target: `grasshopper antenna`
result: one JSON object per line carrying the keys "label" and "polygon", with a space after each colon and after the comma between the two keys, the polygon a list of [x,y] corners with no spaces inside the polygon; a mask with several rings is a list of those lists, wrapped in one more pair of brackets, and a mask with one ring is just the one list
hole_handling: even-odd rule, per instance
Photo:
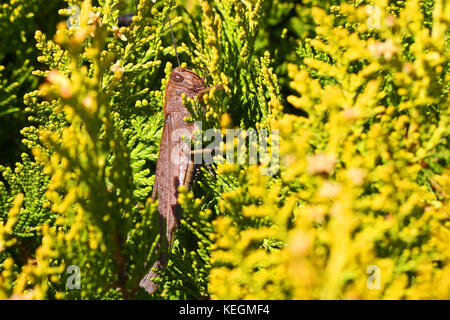
{"label": "grasshopper antenna", "polygon": [[171,34],[173,42],[173,44],[175,51],[176,56],[179,68],[181,66],[180,61],[178,55],[176,44],[172,28],[170,17],[168,15],[168,18]]}

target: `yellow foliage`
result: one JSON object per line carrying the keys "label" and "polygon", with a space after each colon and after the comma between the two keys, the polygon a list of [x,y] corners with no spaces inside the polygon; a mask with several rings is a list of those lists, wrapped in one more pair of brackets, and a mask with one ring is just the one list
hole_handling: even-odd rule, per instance
{"label": "yellow foliage", "polygon": [[[348,4],[332,7],[332,15],[317,7],[310,12],[319,26],[315,29],[317,38],[303,40],[316,53],[316,57],[305,57],[301,63],[287,65],[292,87],[297,92],[286,99],[291,105],[307,112],[307,117],[279,113],[271,122],[272,127],[280,130],[281,178],[261,176],[257,170],[238,173],[228,166],[223,172],[238,179],[239,187],[224,194],[220,209],[225,216],[215,220],[216,237],[212,255],[214,268],[211,273],[210,290],[215,299],[450,299],[450,293],[449,170],[429,174],[426,161],[438,161],[439,150],[448,150],[449,118],[448,97],[444,92],[437,93],[438,78],[450,57],[444,39],[448,27],[447,4],[436,0],[432,32],[423,29],[419,1],[406,1],[397,18],[390,15],[383,1],[375,1],[381,12],[380,25],[367,37],[365,7],[356,8]],[[426,108],[431,105],[440,106],[439,121],[432,121]],[[356,25],[353,30],[340,25],[336,19],[340,14]],[[405,49],[404,35],[414,35],[414,43]],[[350,72],[356,60],[365,62],[357,71]],[[390,97],[397,94],[401,97],[396,104]],[[397,93],[386,85],[387,80],[396,88]],[[242,209],[242,218],[235,213]],[[447,72],[444,82],[449,81]],[[272,241],[277,245],[266,245]]]}

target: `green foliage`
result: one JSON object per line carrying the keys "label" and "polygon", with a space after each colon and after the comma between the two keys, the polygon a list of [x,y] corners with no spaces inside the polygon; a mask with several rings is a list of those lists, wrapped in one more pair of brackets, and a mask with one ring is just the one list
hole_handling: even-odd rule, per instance
{"label": "green foliage", "polygon": [[0,125],[2,132],[0,143],[2,150],[0,161],[11,166],[16,161],[20,160],[20,153],[27,151],[20,142],[19,132],[25,124],[26,120],[24,112],[25,106],[22,98],[25,93],[37,88],[38,79],[32,76],[32,71],[40,66],[37,60],[38,51],[32,43],[36,29],[41,29],[44,33],[53,35],[59,17],[55,12],[64,4],[60,0],[47,3],[37,0],[16,0],[3,2],[0,9],[0,30],[2,30],[2,40],[0,44]]}
{"label": "green foliage", "polygon": [[[215,1],[81,1],[58,2],[17,0],[1,6],[0,27],[7,39],[0,47],[0,120],[4,141],[21,133],[23,146],[10,148],[22,158],[12,155],[0,160],[0,298],[57,299],[166,299],[419,298],[448,298],[449,269],[448,194],[449,179],[448,108],[449,77],[448,68],[448,5],[441,1],[376,1],[380,14],[380,26],[368,28],[369,1]],[[206,86],[224,85],[205,94],[202,102],[184,100],[192,116],[186,121],[202,121],[202,129],[219,128],[224,135],[227,128],[280,129],[281,170],[272,176],[260,175],[263,165],[225,164],[216,167],[217,178],[200,169],[190,192],[182,188],[178,200],[184,211],[169,258],[168,267],[160,271],[160,287],[151,297],[137,285],[156,257],[156,245],[159,238],[157,205],[150,200],[162,129],[165,87],[176,60],[169,25],[170,16],[182,66],[196,66],[195,72],[205,78]],[[366,287],[368,265],[380,266],[382,274],[381,289],[371,291]],[[137,14],[129,27],[117,28],[119,15],[136,10]],[[66,20],[76,12],[65,8],[72,4],[80,6],[79,26],[67,27]],[[81,288],[74,290],[70,266],[80,267]]]}

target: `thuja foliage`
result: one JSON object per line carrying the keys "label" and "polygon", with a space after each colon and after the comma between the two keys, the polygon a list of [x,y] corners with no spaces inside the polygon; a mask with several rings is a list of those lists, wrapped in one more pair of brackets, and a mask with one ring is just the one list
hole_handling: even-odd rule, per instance
{"label": "thuja foliage", "polygon": [[[62,21],[52,39],[38,30],[35,35],[36,47],[41,53],[37,60],[46,67],[34,70],[33,75],[45,81],[40,87],[24,96],[28,118],[33,124],[22,129],[23,142],[32,153],[32,157],[24,154],[22,163],[18,163],[15,169],[3,168],[5,181],[2,185],[2,297],[29,298],[147,298],[137,284],[155,257],[158,228],[156,206],[150,199],[163,119],[164,89],[174,60],[174,52],[169,35],[168,14],[177,7],[169,1],[140,1],[137,6],[137,14],[129,27],[117,28],[118,16],[129,8],[121,1],[104,1],[95,6],[88,1],[68,1],[68,5],[77,5],[82,9],[78,21],[68,28],[65,20],[76,12],[72,9],[60,10]],[[249,6],[230,3],[221,8],[227,14],[229,38],[226,38],[217,9],[222,3],[212,4],[202,1],[196,21],[205,28],[203,32],[190,33],[190,44],[178,43],[181,56],[193,57],[191,62],[210,71],[204,73],[208,85],[224,84],[225,92],[212,92],[205,97],[207,112],[197,114],[192,120],[204,119],[205,127],[217,125],[220,119],[231,119],[225,110],[235,115],[234,121],[254,125],[263,121],[268,126],[269,101],[276,100],[276,78],[268,68],[270,56],[253,57],[255,40],[262,15],[261,3]],[[171,256],[169,267],[161,277],[161,290],[154,296],[166,298],[208,297],[210,240],[204,237],[213,230],[211,225],[194,214],[214,207],[221,190],[200,177],[195,189],[199,195],[206,195],[204,203],[196,201],[195,209],[188,207]],[[180,23],[189,24],[176,16],[171,19],[176,34]],[[240,69],[231,70],[232,60]],[[228,57],[227,64],[220,60],[220,56]],[[71,272],[80,270],[79,278]],[[25,242],[28,235],[33,241]]]}
{"label": "thuja foliage", "polygon": [[38,79],[32,76],[32,70],[40,65],[37,59],[38,51],[33,44],[34,34],[37,28],[48,34],[53,34],[55,30],[57,19],[56,11],[63,5],[63,1],[53,1],[46,3],[36,0],[15,0],[13,1],[2,1],[0,8],[0,27],[2,38],[0,46],[0,125],[3,130],[0,139],[1,150],[0,161],[4,164],[12,165],[16,161],[20,160],[20,154],[27,150],[20,143],[20,132],[26,121],[26,117],[24,113],[25,106],[23,102],[23,94],[38,87]]}
{"label": "thuja foliage", "polygon": [[210,291],[214,298],[241,299],[369,299],[378,298],[389,299],[446,298],[450,296],[448,171],[449,153],[449,121],[448,87],[449,75],[448,4],[438,1],[424,4],[418,1],[406,1],[399,5],[377,0],[378,15],[376,22],[365,5],[338,4],[325,9],[312,6],[310,13],[315,23],[314,34],[298,41],[297,62],[287,65],[294,94],[287,97],[288,102],[306,113],[307,117],[281,113],[272,122],[272,127],[280,129],[281,172],[279,178],[258,176],[258,171],[224,167],[223,174],[239,180],[238,187],[223,194],[219,206],[224,215],[214,221],[216,229],[212,254],[213,268],[211,272]]}
{"label": "thuja foliage", "polygon": [[[55,35],[38,29],[35,33],[35,47],[39,52],[39,66],[29,67],[40,89],[29,89],[23,99],[30,124],[21,129],[22,141],[28,151],[14,167],[1,166],[3,178],[0,184],[0,298],[37,299],[174,299],[197,298],[232,299],[285,299],[450,298],[448,186],[449,180],[448,103],[449,75],[448,4],[443,1],[305,1],[301,4],[288,1],[125,1],[65,1],[82,9],[69,28],[65,19],[75,14],[74,9],[62,9]],[[150,297],[137,284],[156,257],[158,234],[157,205],[150,200],[163,122],[164,89],[176,60],[168,20],[170,15],[181,61],[205,78],[207,86],[223,84],[223,90],[212,89],[201,101],[184,101],[192,115],[187,121],[202,121],[203,129],[251,128],[280,130],[280,170],[271,176],[262,174],[264,165],[218,164],[215,177],[201,169],[190,191],[181,188],[179,200],[184,212],[169,258],[169,266],[161,272],[159,291]],[[137,11],[130,26],[118,28],[118,16],[133,9]],[[4,98],[20,104],[22,100],[7,90]],[[34,7],[14,13],[24,20]]]}

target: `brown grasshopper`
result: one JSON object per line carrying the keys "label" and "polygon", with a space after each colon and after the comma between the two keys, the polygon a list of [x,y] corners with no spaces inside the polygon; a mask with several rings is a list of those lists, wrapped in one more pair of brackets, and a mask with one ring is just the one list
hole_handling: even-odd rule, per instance
{"label": "brown grasshopper", "polygon": [[[165,92],[164,115],[165,119],[156,170],[152,196],[153,200],[158,199],[158,206],[160,226],[160,242],[157,250],[163,249],[159,258],[141,280],[139,285],[151,294],[158,288],[158,284],[150,280],[159,276],[152,269],[163,269],[167,263],[167,257],[165,253],[171,246],[173,241],[173,233],[178,225],[181,214],[181,208],[177,201],[178,193],[178,187],[182,185],[189,189],[193,178],[194,164],[191,158],[190,145],[185,139],[192,139],[194,131],[197,129],[195,124],[185,122],[183,118],[192,116],[183,104],[182,95],[185,94],[187,98],[198,99],[212,88],[205,88],[204,80],[189,69],[177,67],[172,71]],[[175,53],[179,62],[174,40]],[[162,249],[161,243],[167,239]],[[222,88],[221,84],[215,87]]]}

